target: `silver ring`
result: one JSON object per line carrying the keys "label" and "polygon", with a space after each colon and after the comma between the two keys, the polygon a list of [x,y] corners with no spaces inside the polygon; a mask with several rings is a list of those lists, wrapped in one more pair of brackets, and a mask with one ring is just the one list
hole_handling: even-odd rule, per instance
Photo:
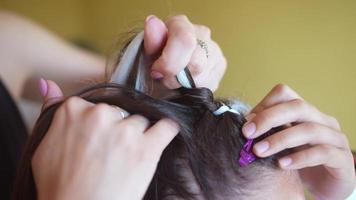
{"label": "silver ring", "polygon": [[122,111],[120,111],[120,116],[121,114],[122,119],[125,119],[125,113]]}
{"label": "silver ring", "polygon": [[205,52],[207,59],[209,56],[209,54],[207,42],[203,41],[204,40],[197,39],[197,45],[201,47]]}
{"label": "silver ring", "polygon": [[111,105],[112,107],[118,110],[119,110],[120,114],[122,119],[124,119],[129,115],[125,113],[120,107],[113,105]]}

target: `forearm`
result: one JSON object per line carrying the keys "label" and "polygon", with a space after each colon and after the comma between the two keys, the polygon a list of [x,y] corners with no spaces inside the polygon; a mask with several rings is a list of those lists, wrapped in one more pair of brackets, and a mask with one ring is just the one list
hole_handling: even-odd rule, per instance
{"label": "forearm", "polygon": [[20,92],[18,87],[12,85],[17,85],[21,82],[23,83],[30,78],[44,77],[48,79],[51,79],[66,85],[65,90],[71,90],[71,85],[77,85],[84,80],[103,79],[105,70],[105,63],[102,57],[76,47],[67,42],[35,23],[27,19],[21,17],[9,12],[4,11],[0,11],[0,69],[2,77],[9,86],[10,91],[17,96]]}

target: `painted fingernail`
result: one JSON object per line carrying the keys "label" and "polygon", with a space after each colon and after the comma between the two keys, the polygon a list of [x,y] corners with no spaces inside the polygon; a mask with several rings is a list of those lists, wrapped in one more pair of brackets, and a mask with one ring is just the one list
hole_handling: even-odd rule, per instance
{"label": "painted fingernail", "polygon": [[260,155],[265,152],[269,149],[269,143],[266,141],[261,141],[263,142],[259,142],[254,145],[254,148],[257,154]]}
{"label": "painted fingernail", "polygon": [[255,123],[251,122],[243,126],[242,130],[245,135],[245,136],[249,138],[250,137],[254,134],[256,130],[256,126]]}
{"label": "painted fingernail", "polygon": [[38,82],[38,85],[41,96],[44,97],[47,95],[48,91],[48,85],[46,80],[42,78],[40,78]]}
{"label": "painted fingernail", "polygon": [[245,117],[247,121],[249,121],[255,117],[257,115],[255,113],[251,113],[249,114]]}
{"label": "painted fingernail", "polygon": [[163,78],[163,74],[157,71],[152,70],[151,73],[152,74],[150,74],[153,79],[162,79]]}
{"label": "painted fingernail", "polygon": [[290,166],[292,163],[292,159],[289,157],[285,157],[279,160],[279,162],[280,166],[284,168]]}
{"label": "painted fingernail", "polygon": [[156,18],[156,16],[154,15],[151,15],[147,16],[145,21],[147,22],[154,18]]}

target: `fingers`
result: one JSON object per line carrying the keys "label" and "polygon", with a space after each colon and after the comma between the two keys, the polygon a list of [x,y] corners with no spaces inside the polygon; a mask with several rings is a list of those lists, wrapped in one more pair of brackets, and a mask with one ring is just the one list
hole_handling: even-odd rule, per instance
{"label": "fingers", "polygon": [[290,101],[296,99],[302,99],[297,93],[288,86],[283,84],[278,84],[267,94],[261,102],[257,104],[253,110],[252,109],[251,113],[256,113],[260,112],[265,109],[280,103]]}
{"label": "fingers", "polygon": [[190,72],[194,79],[195,81],[196,79],[196,77],[203,73],[205,69],[206,70],[209,71],[208,66],[208,59],[207,59],[205,51],[202,48],[198,47],[194,49],[194,51],[188,64],[189,65],[187,65]]}
{"label": "fingers", "polygon": [[322,144],[344,149],[348,149],[348,142],[346,136],[326,126],[320,124],[312,123],[303,123],[296,126],[286,129],[274,134],[259,142],[254,145],[253,149],[255,154],[260,157],[265,157],[270,156],[286,149],[292,148],[309,144],[310,145],[322,145]]}
{"label": "fingers", "polygon": [[336,131],[338,127],[335,126],[330,117],[321,112],[313,106],[304,101],[300,99],[296,99],[287,102],[281,103],[266,109],[257,114],[256,116],[244,125],[242,130],[245,136],[251,138],[255,138],[265,133],[272,128],[284,125],[290,123],[299,122],[313,122],[334,128]]}
{"label": "fingers", "polygon": [[[211,32],[209,28],[205,26],[192,24],[186,16],[180,15],[172,17],[165,23],[154,15],[146,17],[144,42],[145,52],[149,55],[156,55],[161,52],[161,54],[153,64],[151,72],[151,77],[155,79],[161,79],[164,85],[171,90],[182,86],[177,81],[175,76],[187,66],[195,82],[198,87],[207,87],[214,91],[217,87],[225,71],[226,65],[226,61],[222,54],[220,47],[215,42],[211,40]],[[203,41],[207,48],[208,49],[203,48],[197,44],[197,38]]]}
{"label": "fingers", "polygon": [[105,103],[100,103],[95,105],[90,103],[90,104],[87,110],[84,114],[90,121],[88,122],[89,124],[93,123],[99,126],[106,126],[109,124],[115,124],[121,121],[126,117],[129,115],[128,112],[116,106],[109,105]]}
{"label": "fingers", "polygon": [[49,106],[63,99],[63,95],[62,91],[58,85],[54,82],[50,80],[46,80],[42,78],[39,81],[39,89],[44,102],[42,107],[42,111],[43,110]]}
{"label": "fingers", "polygon": [[128,128],[131,130],[135,130],[135,132],[143,133],[149,127],[150,123],[148,119],[140,115],[132,115],[130,116],[124,120],[121,121],[120,124],[121,125],[124,127]]}
{"label": "fingers", "polygon": [[214,91],[218,88],[220,80],[222,79],[225,72],[226,71],[227,63],[226,59],[221,51],[221,50],[217,44],[213,41],[211,41],[211,48],[209,48],[210,53],[209,54],[209,58],[207,63],[208,67],[202,67],[202,73],[194,75],[194,80],[196,81],[196,85],[199,87],[203,86],[208,88]]}
{"label": "fingers", "polygon": [[183,70],[190,60],[192,54],[196,46],[196,37],[194,28],[193,24],[189,21],[187,17],[183,16],[177,16],[170,18],[167,22],[168,34],[168,38],[167,43],[163,49],[162,54],[154,64],[153,63],[152,69],[161,72],[166,76],[175,76],[179,71]]}
{"label": "fingers", "polygon": [[295,153],[280,159],[278,161],[281,168],[286,169],[299,169],[321,165],[324,165],[328,167],[335,168],[341,168],[344,166],[348,166],[350,161],[351,160],[347,158],[350,153],[345,153],[345,150],[340,149],[327,145],[317,145],[311,148],[301,151]]}
{"label": "fingers", "polygon": [[179,128],[178,124],[171,120],[164,118],[166,119],[162,119],[155,124],[145,132],[146,142],[147,145],[155,148],[161,154],[163,151],[179,132]]}
{"label": "fingers", "polygon": [[144,30],[144,46],[146,54],[151,55],[153,55],[157,54],[162,51],[163,48],[166,42],[168,33],[168,30],[166,26],[162,20],[153,15],[149,15],[146,19]]}

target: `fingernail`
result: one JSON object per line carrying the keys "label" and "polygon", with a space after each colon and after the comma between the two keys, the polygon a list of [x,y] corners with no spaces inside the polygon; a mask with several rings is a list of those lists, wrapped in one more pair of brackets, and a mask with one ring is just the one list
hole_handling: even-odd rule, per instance
{"label": "fingernail", "polygon": [[147,22],[154,18],[156,18],[156,16],[154,15],[151,15],[147,16],[145,21]]}
{"label": "fingernail", "polygon": [[280,166],[283,167],[287,167],[291,165],[292,163],[292,159],[289,157],[285,157],[279,160],[279,162]]}
{"label": "fingernail", "polygon": [[150,74],[153,79],[162,79],[163,78],[163,74],[157,71],[152,70],[151,73],[152,74]]}
{"label": "fingernail", "polygon": [[256,129],[256,127],[255,123],[251,122],[243,126],[242,130],[245,136],[249,138],[251,136],[255,133]]}
{"label": "fingernail", "polygon": [[38,85],[41,96],[44,97],[47,95],[48,91],[48,85],[46,80],[42,78],[40,78],[38,82]]}
{"label": "fingernail", "polygon": [[263,142],[259,142],[254,145],[254,150],[255,148],[256,153],[260,155],[265,152],[269,149],[269,143],[266,141],[261,141]]}
{"label": "fingernail", "polygon": [[249,121],[255,117],[257,115],[255,113],[251,113],[249,114],[245,117],[247,121]]}

